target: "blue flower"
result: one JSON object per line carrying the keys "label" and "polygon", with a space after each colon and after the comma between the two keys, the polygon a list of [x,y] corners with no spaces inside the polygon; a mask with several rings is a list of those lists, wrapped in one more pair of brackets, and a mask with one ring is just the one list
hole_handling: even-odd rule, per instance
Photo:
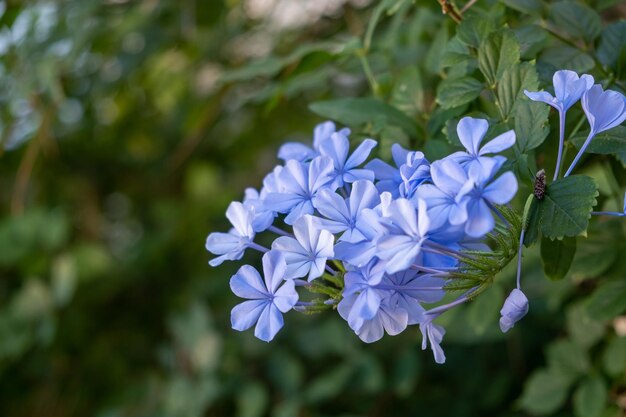
{"label": "blue flower", "polygon": [[518,187],[516,176],[511,172],[506,172],[495,179],[494,178],[501,166],[501,162],[493,158],[482,161],[482,166],[476,166],[471,169],[469,173],[470,183],[466,184],[466,189],[461,192],[467,200],[467,209],[468,217],[465,226],[465,231],[470,237],[477,238],[481,237],[490,232],[496,224],[491,211],[495,209],[493,205],[496,204],[500,205],[508,203],[516,194]]}
{"label": "blue flower", "polygon": [[415,263],[421,251],[422,244],[429,229],[429,220],[427,214],[426,205],[423,200],[418,200],[417,208],[407,199],[399,199],[391,202],[386,216],[381,224],[386,230],[388,234],[381,236],[377,242],[377,256],[387,262],[386,272],[390,274],[405,270]]}
{"label": "blue flower", "polygon": [[320,154],[332,158],[334,166],[333,179],[335,187],[342,187],[345,182],[352,183],[360,179],[374,181],[374,173],[367,169],[357,169],[368,157],[371,151],[378,143],[371,139],[365,139],[350,156],[349,151],[350,144],[347,136],[338,132],[331,135],[330,139],[323,141],[320,146]]}
{"label": "blue flower", "polygon": [[374,286],[381,282],[384,272],[384,264],[375,261],[371,261],[365,266],[352,271],[349,271],[344,275],[345,285],[343,293],[343,298],[356,295],[346,319],[351,327],[355,329],[360,327],[364,321],[373,319],[377,313],[381,303],[384,293],[377,290]]}
{"label": "blue flower", "polygon": [[403,181],[400,171],[400,167],[406,163],[409,152],[403,148],[398,144],[393,144],[391,148],[392,157],[397,168],[395,168],[387,163],[377,158],[369,162],[364,167],[374,172],[376,180],[377,180],[376,185],[380,193],[386,192],[390,192],[394,198],[398,198],[400,194],[399,188]]}
{"label": "blue flower", "polygon": [[231,279],[230,284],[231,289],[235,295],[248,300],[234,307],[231,312],[231,323],[234,330],[243,331],[248,329],[256,323],[255,336],[260,339],[267,342],[271,341],[284,324],[282,315],[294,307],[299,298],[293,281],[284,281],[286,266],[285,260],[280,252],[270,251],[264,255],[262,261],[265,280],[263,281],[256,269],[248,265],[243,265]]}
{"label": "blue flower", "polygon": [[431,229],[434,230],[441,228],[447,224],[455,226],[464,224],[467,220],[467,207],[468,199],[464,197],[469,191],[465,185],[470,181],[466,172],[457,162],[451,159],[438,160],[431,165],[432,184],[424,184],[419,187],[417,193],[418,197],[427,201],[429,219],[431,220]]}
{"label": "blue flower", "polygon": [[576,72],[568,70],[561,70],[554,73],[553,78],[553,83],[555,95],[553,96],[547,92],[543,91],[539,92],[531,92],[524,90],[525,95],[529,97],[531,100],[543,102],[557,109],[560,113],[564,113],[581,98],[581,97],[593,84],[594,80],[592,76],[586,74],[580,77]]}
{"label": "blue flower", "polygon": [[[397,308],[390,296],[386,296],[381,301],[375,315],[370,320],[356,320],[351,327],[362,341],[367,343],[371,343],[381,339],[385,331],[390,335],[397,335],[406,329],[408,322],[408,313],[403,308]],[[343,298],[338,306],[338,311],[342,318],[350,323],[348,320],[349,315],[359,295],[354,294]]]}
{"label": "blue flower", "polygon": [[445,280],[413,269],[409,269],[393,274],[384,276],[380,284],[375,286],[376,289],[390,291],[392,297],[397,307],[406,310],[408,314],[408,325],[421,323],[424,319],[424,309],[420,303],[431,303],[438,302],[445,294],[444,288]]}
{"label": "blue flower", "polygon": [[529,309],[528,300],[524,293],[517,288],[512,290],[512,291],[505,301],[503,306],[500,312],[501,316],[499,324],[502,332],[508,332],[515,324],[517,322],[526,315]]}
{"label": "blue flower", "polygon": [[[330,138],[336,131],[335,123],[328,121],[317,125],[314,129],[313,142],[313,148],[298,142],[288,142],[282,145],[278,153],[278,158],[287,161],[293,159],[302,162],[311,160],[320,155],[320,148],[322,143]],[[347,136],[350,134],[350,130],[345,128],[338,131],[343,135]]]}
{"label": "blue flower", "polygon": [[308,280],[311,281],[323,274],[326,265],[326,261],[334,256],[333,245],[334,237],[328,230],[320,230],[319,225],[315,224],[315,219],[311,216],[307,215],[297,220],[293,227],[295,238],[284,236],[277,238],[272,245],[272,249],[279,251],[284,255],[287,265],[287,269],[285,277],[288,279],[302,277],[308,275]]}
{"label": "blue flower", "polygon": [[431,179],[430,169],[430,165],[422,152],[417,151],[407,153],[407,162],[400,167],[402,182],[399,188],[400,196],[408,199],[412,198],[418,186]]}
{"label": "blue flower", "polygon": [[325,157],[317,157],[307,164],[292,160],[287,161],[286,165],[276,176],[279,192],[269,192],[264,200],[265,209],[287,214],[284,222],[291,225],[298,219],[306,214],[313,214],[314,210],[312,200],[321,189],[331,187],[333,167],[332,159]]}
{"label": "blue flower", "polygon": [[205,246],[208,251],[216,255],[222,255],[209,261],[210,266],[218,266],[226,260],[237,260],[242,258],[246,248],[252,246],[255,233],[253,229],[252,224],[255,214],[254,208],[243,204],[239,202],[232,202],[229,206],[226,212],[226,216],[231,223],[233,227],[228,233],[221,233],[215,232],[210,234],[207,238]]}
{"label": "blue flower", "polygon": [[375,210],[369,209],[363,209],[358,215],[355,227],[364,238],[358,241],[339,241],[335,246],[335,254],[336,258],[348,263],[357,267],[362,267],[375,257],[377,252],[376,244],[378,237],[384,234],[386,230],[380,223],[380,216]]}
{"label": "blue flower", "polygon": [[273,223],[276,216],[275,212],[266,209],[264,205],[263,196],[264,191],[259,192],[253,188],[246,188],[243,203],[247,207],[251,207],[254,211],[254,217],[251,223],[253,230],[257,233],[267,230]]}
{"label": "blue flower", "polygon": [[[460,140],[468,152],[456,152],[447,157],[454,159],[466,168],[477,163],[482,164],[484,160],[492,159],[485,155],[502,152],[514,145],[516,139],[514,130],[510,130],[496,137],[482,147],[480,145],[489,127],[487,120],[468,117],[464,117],[459,122],[457,126],[457,133]],[[503,160],[503,157],[496,156],[497,159]]]}
{"label": "blue flower", "polygon": [[581,101],[583,109],[590,125],[590,133],[564,176],[568,177],[584,152],[595,135],[619,125],[626,120],[626,98],[621,93],[611,90],[603,91],[601,85],[596,84],[584,93]]}
{"label": "blue flower", "polygon": [[426,350],[429,343],[433,352],[436,363],[441,364],[445,363],[446,357],[440,345],[445,334],[445,329],[441,326],[434,324],[431,319],[427,319],[419,325],[422,335],[422,350]]}
{"label": "blue flower", "polygon": [[363,240],[364,236],[359,230],[357,224],[360,217],[364,209],[372,209],[380,203],[380,197],[378,191],[372,182],[364,180],[357,180],[353,185],[350,192],[350,196],[346,199],[335,193],[329,190],[322,190],[313,201],[314,206],[325,219],[320,219],[319,225],[332,233],[339,233],[344,232],[340,239],[353,242]]}

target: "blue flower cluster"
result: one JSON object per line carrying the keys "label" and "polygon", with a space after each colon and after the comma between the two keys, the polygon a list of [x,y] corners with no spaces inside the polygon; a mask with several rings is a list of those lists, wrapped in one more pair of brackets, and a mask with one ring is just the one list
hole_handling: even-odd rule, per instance
{"label": "blue flower cluster", "polygon": [[[233,227],[228,233],[211,233],[206,240],[206,250],[218,256],[209,262],[214,267],[227,260],[240,260],[248,248],[263,252],[263,278],[252,266],[243,265],[229,283],[235,295],[248,300],[234,307],[231,317],[233,329],[242,331],[255,326],[255,336],[269,342],[283,326],[283,314],[289,310],[314,311],[324,308],[335,308],[359,338],[366,342],[378,341],[385,334],[397,335],[411,325],[418,325],[423,337],[423,349],[430,345],[438,364],[446,360],[440,344],[446,330],[432,321],[449,309],[468,300],[476,288],[472,288],[454,301],[428,309],[427,305],[441,302],[452,273],[458,270],[467,250],[490,250],[484,242],[502,216],[497,206],[507,204],[517,192],[517,181],[513,172],[502,172],[505,158],[498,154],[515,144],[515,133],[511,130],[482,145],[488,129],[487,120],[465,117],[458,123],[457,134],[465,149],[436,161],[428,161],[422,152],[407,150],[396,144],[392,148],[394,166],[376,158],[366,163],[377,142],[366,138],[351,153],[348,129],[337,129],[331,121],[315,127],[312,147],[299,143],[286,143],[279,150],[278,157],[285,161],[265,177],[261,190],[247,189],[243,202],[232,202],[225,213]],[[277,235],[269,249],[255,242],[256,234],[264,232]],[[325,299],[300,300],[299,288],[326,295]],[[517,318],[509,313],[507,325],[511,326]]]}

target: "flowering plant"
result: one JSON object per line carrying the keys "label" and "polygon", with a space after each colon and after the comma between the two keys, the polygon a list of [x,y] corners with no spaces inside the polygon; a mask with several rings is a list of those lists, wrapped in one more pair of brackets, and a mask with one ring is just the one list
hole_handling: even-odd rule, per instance
{"label": "flowering plant", "polygon": [[[263,253],[264,282],[255,268],[245,264],[230,280],[231,289],[238,297],[248,299],[231,310],[232,329],[243,331],[255,326],[255,336],[270,342],[283,326],[283,314],[291,310],[307,313],[335,309],[361,340],[369,343],[405,331],[410,325],[418,325],[423,337],[422,350],[430,345],[437,363],[446,362],[441,345],[446,329],[434,322],[441,314],[480,295],[493,281],[496,275],[517,255],[517,287],[512,290],[501,309],[500,329],[506,333],[528,312],[529,302],[520,285],[522,247],[531,244],[541,225],[545,237],[575,236],[567,222],[582,223],[584,232],[592,206],[570,201],[559,193],[569,193],[588,177],[568,177],[595,135],[623,123],[626,118],[626,102],[623,94],[593,84],[593,77],[565,70],[554,73],[554,96],[546,92],[524,92],[532,100],[544,102],[558,110],[561,130],[553,182],[547,186],[543,170],[538,174],[523,215],[509,205],[518,191],[518,180],[501,153],[516,144],[515,130],[509,130],[482,144],[489,128],[488,120],[464,116],[455,128],[464,149],[430,162],[420,150],[407,150],[395,143],[391,149],[395,166],[377,158],[366,162],[378,142],[366,138],[350,153],[350,129],[339,129],[330,121],[315,127],[312,147],[291,141],[282,146],[277,155],[285,161],[264,178],[262,190],[247,189],[243,202],[232,202],[226,213],[233,227],[228,233],[210,233],[206,243],[207,250],[218,256],[209,262],[214,267],[226,260],[240,260],[248,247]],[[558,180],[564,139],[565,112],[580,100],[590,125],[590,133],[562,179]],[[277,236],[269,248],[254,242],[257,234],[265,232]],[[447,293],[459,294],[452,301],[441,303]],[[605,215],[626,215],[626,206],[623,213],[593,212]]]}

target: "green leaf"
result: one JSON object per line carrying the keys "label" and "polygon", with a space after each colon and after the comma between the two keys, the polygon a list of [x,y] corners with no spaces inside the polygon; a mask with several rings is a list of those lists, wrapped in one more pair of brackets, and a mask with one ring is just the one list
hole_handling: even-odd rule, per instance
{"label": "green leaf", "polygon": [[562,30],[574,37],[581,37],[588,42],[591,42],[600,35],[602,28],[601,18],[595,10],[583,4],[571,1],[562,1],[552,5],[550,12],[550,19]]}
{"label": "green leaf", "polygon": [[457,32],[458,39],[466,45],[474,48],[478,48],[488,35],[496,29],[495,24],[493,20],[487,19],[483,16],[475,15],[464,19],[458,27]]}
{"label": "green leaf", "polygon": [[548,122],[550,107],[542,103],[535,102],[530,100],[523,99],[516,102],[514,114],[514,127],[516,135],[516,143],[521,153],[526,153],[542,144],[548,136],[550,130]]}
{"label": "green leaf", "polygon": [[578,386],[573,395],[574,414],[578,417],[599,417],[602,413],[604,409],[608,395],[607,387],[602,379],[598,376],[589,376]]}
{"label": "green leaf", "polygon": [[519,44],[513,32],[509,30],[500,30],[489,35],[485,41],[480,46],[478,50],[478,59],[479,69],[485,77],[489,85],[495,86],[497,81],[500,80],[505,71],[509,69],[519,62],[520,58],[520,51]]}
{"label": "green leaf", "polygon": [[588,355],[582,347],[570,340],[558,340],[547,347],[547,360],[549,368],[553,371],[558,373],[571,382],[575,380],[579,377],[587,373],[591,366]]}
{"label": "green leaf", "polygon": [[564,45],[556,47],[545,49],[541,54],[539,61],[551,65],[554,71],[561,69],[568,69],[579,73],[583,73],[589,71],[595,67],[595,62],[591,56],[579,49]]}
{"label": "green leaf", "polygon": [[541,254],[545,275],[552,280],[559,280],[565,277],[573,261],[576,250],[576,238],[564,238],[561,240],[554,240],[544,237],[541,242]]}
{"label": "green leaf", "polygon": [[520,406],[527,412],[537,415],[549,415],[563,405],[566,399],[568,390],[568,381],[561,375],[553,371],[547,370],[540,370],[534,372],[526,381],[520,401]]}
{"label": "green leaf", "polygon": [[[520,103],[529,101],[524,94],[524,90],[534,91],[538,90],[539,84],[537,73],[535,67],[529,63],[524,63],[514,66],[505,71],[502,76],[497,82],[497,88],[498,104],[501,110],[503,122],[507,120],[510,114]],[[537,103],[546,108],[546,114],[549,109],[545,104]]]}
{"label": "green leaf", "polygon": [[618,377],[626,372],[626,337],[621,337],[613,337],[608,343],[603,353],[602,362],[604,371],[611,377]]}
{"label": "green leaf", "polygon": [[612,68],[616,71],[616,63],[618,62],[618,58],[626,47],[626,21],[620,21],[609,25],[604,28],[596,53],[598,60],[604,65]]}
{"label": "green leaf", "polygon": [[577,253],[571,268],[571,275],[574,279],[579,280],[598,277],[608,269],[616,260],[618,253],[618,248],[613,244],[607,244],[607,230],[595,230],[590,234],[589,238],[582,239],[578,242]]}
{"label": "green leaf", "polygon": [[311,53],[318,52],[325,52],[334,55],[350,54],[360,46],[360,40],[353,38],[347,41],[341,42],[334,42],[330,41],[326,42],[312,43],[302,45],[285,57],[276,57],[272,56],[254,61],[240,68],[226,71],[219,81],[225,83],[244,81],[259,77],[272,77],[278,74],[284,67],[295,64]]}
{"label": "green leaf", "polygon": [[418,128],[415,122],[401,111],[379,100],[371,98],[343,98],[312,103],[309,107],[311,111],[321,116],[332,119],[349,126],[360,126],[372,123],[377,120],[383,123],[399,127],[412,138],[418,138]]}
{"label": "green leaf", "polygon": [[469,47],[461,41],[459,40],[458,36],[454,36],[447,44],[441,59],[441,64],[443,68],[465,65],[469,67],[470,65],[475,59],[470,53]]}
{"label": "green leaf", "polygon": [[403,70],[399,75],[393,89],[390,104],[410,117],[414,117],[419,113],[424,111],[424,91],[422,83],[422,78],[418,66],[411,66]]}
{"label": "green leaf", "polygon": [[465,77],[451,79],[449,78],[442,81],[439,85],[437,93],[437,102],[445,109],[462,106],[463,105],[469,103],[478,97],[484,88],[484,84],[474,78],[467,76]]}
{"label": "green leaf", "polygon": [[542,2],[539,0],[499,0],[503,3],[508,7],[521,12],[524,13],[535,16],[540,16],[542,12],[543,6]]}
{"label": "green leaf", "polygon": [[504,294],[501,287],[498,285],[494,285],[469,304],[467,310],[467,316],[468,322],[476,334],[480,335],[484,334],[486,330],[492,326],[495,326],[499,317],[499,313],[504,301]]}
{"label": "green leaf", "polygon": [[446,25],[441,25],[441,26],[430,46],[424,64],[425,68],[432,74],[439,74],[442,69],[442,60],[448,41],[448,30]]}
{"label": "green leaf", "polygon": [[548,185],[543,199],[540,204],[541,216],[541,230],[544,235],[550,238],[561,238],[565,236],[572,237],[585,234],[592,209],[595,204],[598,193],[596,183],[591,177],[580,175],[575,175],[560,179]]}
{"label": "green leaf", "polygon": [[613,318],[626,311],[626,280],[621,279],[618,279],[605,282],[599,287],[595,291],[589,299],[587,307],[590,317],[597,320],[608,320]]}
{"label": "green leaf", "polygon": [[527,25],[519,26],[513,29],[520,44],[520,53],[522,59],[530,60],[534,60],[537,56],[550,42],[550,38],[547,32],[539,26],[535,24],[531,24]]}
{"label": "green leaf", "polygon": [[538,240],[541,221],[541,203],[532,193],[528,198],[525,205],[524,212],[523,221],[525,229],[524,239],[523,242],[524,246],[528,247],[535,243]]}
{"label": "green leaf", "polygon": [[[618,126],[614,128],[596,135],[590,143],[585,152],[596,154],[613,155],[626,167],[626,126]],[[571,140],[578,150],[581,148],[588,135],[583,133],[577,135]]]}
{"label": "green leaf", "polygon": [[591,347],[603,337],[606,331],[604,323],[592,319],[588,314],[586,306],[583,302],[578,302],[578,303],[570,307],[567,312],[567,331],[575,343],[583,348],[587,349]]}

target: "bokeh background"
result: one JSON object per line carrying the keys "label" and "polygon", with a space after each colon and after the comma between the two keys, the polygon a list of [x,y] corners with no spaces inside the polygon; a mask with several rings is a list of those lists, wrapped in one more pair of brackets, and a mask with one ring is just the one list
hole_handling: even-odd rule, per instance
{"label": "bokeh background", "polygon": [[[436,1],[318,0],[67,0],[63,1],[0,1],[0,213],[0,416],[196,417],[439,416],[525,416],[529,413],[570,416],[583,405],[600,401],[604,417],[624,415],[626,350],[624,305],[591,318],[584,304],[598,284],[592,279],[623,263],[624,229],[613,221],[593,223],[597,241],[614,240],[614,250],[599,253],[592,238],[577,260],[568,279],[553,283],[544,278],[536,250],[526,253],[525,284],[532,306],[530,315],[505,337],[497,328],[498,310],[514,276],[507,270],[483,298],[443,318],[449,329],[443,344],[449,360],[443,365],[435,365],[430,352],[422,352],[417,328],[366,346],[335,313],[316,316],[286,315],[286,327],[270,345],[230,329],[229,311],[237,302],[227,282],[239,263],[210,268],[204,242],[208,233],[228,228],[223,212],[230,201],[240,199],[246,186],[260,187],[262,178],[276,163],[276,149],[285,139],[309,141],[314,125],[326,119],[308,109],[310,103],[323,99],[372,95],[387,98],[415,119],[423,137],[441,137],[448,119],[460,115],[434,113],[436,87],[442,76],[441,53],[456,29]],[[541,54],[549,40],[524,26],[524,5],[540,2],[481,2],[476,7],[508,19],[526,41],[525,58],[536,56],[542,83],[566,60],[573,67],[594,68],[584,56]],[[393,141],[415,146],[401,131],[373,120],[354,136],[373,135],[381,140],[379,154],[384,157]],[[588,1],[607,25],[623,19],[626,8],[617,0]],[[450,143],[433,141],[428,148],[432,155],[445,152]],[[623,283],[606,291],[626,295]],[[257,254],[247,254],[245,261],[259,263]],[[367,30],[373,18],[380,21],[373,32]],[[618,37],[626,33],[623,25],[616,28]]]}

